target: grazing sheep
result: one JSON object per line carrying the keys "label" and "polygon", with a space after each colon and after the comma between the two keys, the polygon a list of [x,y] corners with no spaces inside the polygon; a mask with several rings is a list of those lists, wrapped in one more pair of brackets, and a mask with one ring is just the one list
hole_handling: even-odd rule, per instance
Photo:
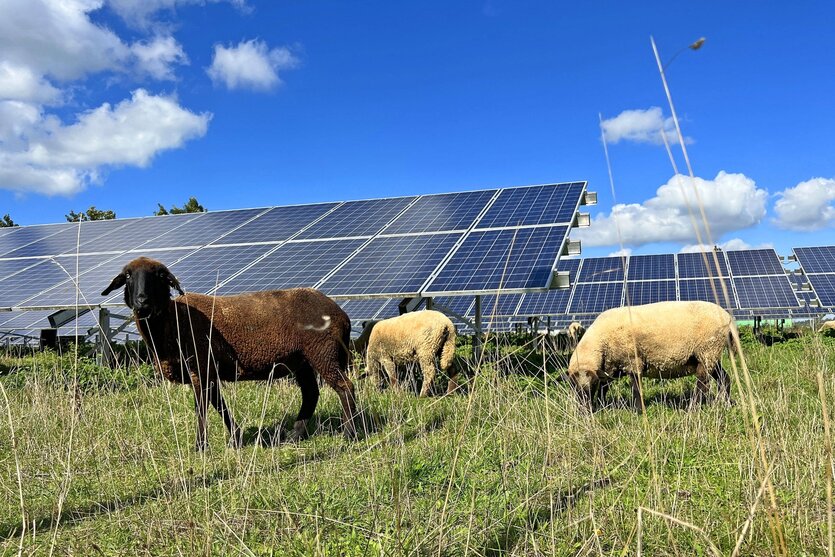
{"label": "grazing sheep", "polygon": [[700,301],[669,301],[638,306],[615,308],[600,314],[583,336],[569,362],[568,376],[579,397],[590,405],[592,397],[605,400],[606,385],[613,379],[628,373],[632,378],[633,404],[637,408],[642,407],[639,376],[654,378],[674,378],[695,374],[698,379],[697,399],[701,399],[708,390],[708,373],[714,378],[730,403],[730,384],[728,376],[721,364],[722,353],[728,342],[733,350],[738,333],[732,316],[718,305]]}
{"label": "grazing sheep", "polygon": [[570,350],[574,350],[575,349],[579,341],[584,334],[586,330],[581,323],[575,321],[569,324],[567,328],[567,333]]}
{"label": "grazing sheep", "polygon": [[835,320],[831,321],[827,321],[821,324],[818,330],[818,333],[826,335],[835,335]]}
{"label": "grazing sheep", "polygon": [[[442,313],[430,309],[401,315],[376,322],[371,330],[367,347],[366,361],[368,373],[382,379],[380,368],[384,368],[393,386],[397,384],[397,364],[410,363],[417,361],[420,365],[423,376],[423,383],[420,396],[425,397],[431,388],[436,372],[435,359],[439,360],[441,370],[446,372],[453,363],[456,340],[456,329],[451,320]],[[450,379],[450,391],[457,386],[454,372]]]}
{"label": "grazing sheep", "polygon": [[[102,293],[106,295],[123,285],[125,304],[133,310],[138,330],[155,357],[156,366],[167,379],[176,383],[190,383],[194,391],[197,417],[197,451],[206,449],[206,410],[209,402],[220,413],[231,436],[230,445],[238,447],[241,443],[241,431],[235,423],[220,393],[219,381],[264,380],[293,374],[302,392],[302,404],[290,439],[300,439],[306,435],[306,424],[314,412],[319,396],[317,373],[338,393],[342,404],[344,432],[348,436],[356,436],[353,419],[356,414],[354,388],[346,374],[350,328],[349,318],[337,304],[320,292],[306,288],[257,292],[232,296],[211,296],[184,292],[175,276],[160,262],[141,256],[127,264]],[[181,295],[172,300],[170,296],[171,287]]]}

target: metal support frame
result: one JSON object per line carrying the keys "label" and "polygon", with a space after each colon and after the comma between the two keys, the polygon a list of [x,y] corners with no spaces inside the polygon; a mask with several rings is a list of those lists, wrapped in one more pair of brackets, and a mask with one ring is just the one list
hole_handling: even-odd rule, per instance
{"label": "metal support frame", "polygon": [[483,345],[482,311],[481,296],[477,295],[475,298],[474,310],[475,322],[475,332],[473,338],[473,355],[476,362],[480,361],[482,355]]}
{"label": "metal support frame", "polygon": [[111,367],[114,365],[112,342],[114,333],[110,326],[110,320],[111,314],[109,309],[105,308],[99,308],[99,324],[97,338],[97,349],[101,357],[102,364]]}

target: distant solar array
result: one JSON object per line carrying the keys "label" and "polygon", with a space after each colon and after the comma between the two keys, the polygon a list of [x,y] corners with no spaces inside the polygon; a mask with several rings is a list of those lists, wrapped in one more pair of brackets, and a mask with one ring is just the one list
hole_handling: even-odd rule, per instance
{"label": "distant solar array", "polygon": [[802,247],[793,249],[794,254],[800,264],[803,274],[815,296],[820,300],[820,305],[826,308],[835,308],[835,246],[823,246],[819,247]]}
{"label": "distant solar array", "polygon": [[[551,317],[554,324],[575,319],[587,321],[606,309],[628,304],[634,305],[671,300],[701,300],[717,302],[740,317],[755,315],[774,317],[801,316],[822,312],[817,296],[809,287],[802,273],[786,273],[774,249],[760,249],[722,252],[668,254],[558,260],[558,270],[569,275],[570,288],[522,294],[505,294],[483,296],[482,311],[485,321],[513,322],[530,317]],[[436,297],[435,302],[470,320],[474,317],[473,297]],[[810,279],[824,286],[835,283],[835,258],[827,276],[810,274]],[[387,316],[382,311],[374,315],[360,315],[359,307],[346,308],[350,316],[366,319]]]}
{"label": "distant solar array", "polygon": [[102,221],[30,226],[2,230],[0,237],[0,308],[15,312],[0,312],[0,330],[18,329],[17,323],[33,325],[34,312],[25,317],[16,310],[42,310],[73,307],[120,306],[120,293],[102,301],[99,292],[126,262],[142,254],[166,262],[188,291],[225,294],[300,286],[317,287],[335,298],[380,297],[399,298],[428,294],[485,294],[498,291],[526,292],[545,289],[551,284],[554,265],[566,246],[568,230],[576,223],[578,206],[585,202],[585,181],[456,193]]}

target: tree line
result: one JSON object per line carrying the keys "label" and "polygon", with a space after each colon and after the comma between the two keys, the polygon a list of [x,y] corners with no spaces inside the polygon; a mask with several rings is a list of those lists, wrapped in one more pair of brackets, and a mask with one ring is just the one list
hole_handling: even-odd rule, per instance
{"label": "tree line", "polygon": [[[68,222],[74,222],[104,220],[116,219],[116,213],[112,210],[104,210],[98,209],[94,206],[90,206],[87,210],[78,212],[72,210],[64,216]],[[190,197],[187,202],[180,206],[173,205],[168,210],[160,203],[158,203],[158,209],[152,213],[154,216],[202,212],[206,212],[205,207],[201,205],[195,197]],[[18,226],[7,212],[0,220],[0,227],[11,227]]]}

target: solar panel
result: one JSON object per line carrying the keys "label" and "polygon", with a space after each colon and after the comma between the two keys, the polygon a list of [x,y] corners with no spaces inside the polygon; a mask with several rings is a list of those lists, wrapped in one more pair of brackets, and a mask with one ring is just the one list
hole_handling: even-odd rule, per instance
{"label": "solar panel", "polygon": [[569,284],[573,284],[577,280],[577,276],[580,264],[582,260],[580,259],[566,259],[560,258],[557,264],[557,270],[560,272],[568,272]]}
{"label": "solar panel", "polygon": [[474,298],[470,296],[440,296],[433,299],[436,305],[444,307],[461,316],[466,316],[471,314],[471,308],[474,303]]}
{"label": "solar panel", "polygon": [[835,306],[835,274],[809,274],[808,278],[811,285],[818,297],[823,307],[831,308]]}
{"label": "solar panel", "polygon": [[202,246],[217,240],[237,227],[256,216],[265,211],[265,209],[249,209],[247,210],[225,211],[206,213],[173,230],[167,232],[141,245],[143,249],[148,249],[193,246]]}
{"label": "solar panel", "polygon": [[425,289],[427,293],[461,292],[545,288],[550,284],[553,268],[565,240],[568,230],[567,226],[480,231],[474,231],[469,234],[458,249],[443,266],[437,276]]}
{"label": "solar panel", "polygon": [[109,235],[129,224],[128,220],[103,220],[99,221],[88,221],[58,225],[61,231],[5,254],[5,257],[18,257],[41,256],[80,253],[103,250],[89,249],[86,246],[97,241],[101,243],[105,242]]}
{"label": "solar panel", "polygon": [[[735,309],[736,305],[730,280],[726,278],[722,279],[718,278],[710,279],[691,279],[679,281],[679,299],[683,301],[694,301],[698,300],[716,303],[726,309]],[[727,292],[727,297],[725,296],[722,286],[723,282]]]}
{"label": "solar panel", "polygon": [[[812,306],[813,303],[818,304],[818,299],[816,294],[812,291],[796,291],[795,294],[801,304],[808,306]],[[815,308],[817,310],[821,308],[819,306]]]}
{"label": "solar panel", "polygon": [[495,195],[496,189],[483,191],[424,196],[411,206],[385,230],[386,234],[465,230],[469,228],[490,199]]}
{"label": "solar panel", "polygon": [[312,287],[340,264],[365,241],[360,239],[347,239],[309,242],[288,242],[235,277],[221,287],[221,291],[226,294],[296,287]]}
{"label": "solar panel", "polygon": [[29,267],[41,263],[44,259],[36,259],[32,258],[30,259],[22,259],[0,260],[0,289],[3,289],[2,281],[6,278]]}
{"label": "solar panel", "polygon": [[673,254],[664,254],[660,255],[648,255],[630,256],[628,260],[628,280],[675,279],[675,259]]}
{"label": "solar panel", "polygon": [[822,246],[818,247],[810,247],[792,248],[801,266],[806,274],[817,273],[831,273],[835,272],[835,246]]}
{"label": "solar panel", "polygon": [[622,305],[623,286],[623,282],[609,282],[607,283],[579,283],[575,286],[570,305],[569,313],[598,313]]}
{"label": "solar panel", "polygon": [[377,298],[375,299],[353,299],[340,301],[340,305],[348,315],[352,322],[362,321],[374,319],[381,310],[390,300]]}
{"label": "solar panel", "polygon": [[[76,268],[76,256],[71,256],[40,260],[39,264],[30,267],[0,282],[0,307],[15,307],[25,300],[47,289],[66,281],[79,270],[84,271],[100,261],[100,257],[92,255],[78,256],[78,264]],[[73,305],[75,296],[63,302],[68,305]]]}
{"label": "solar panel", "polygon": [[773,249],[759,249],[755,250],[750,250],[730,251],[726,252],[731,272],[734,277],[744,276],[765,275],[784,275],[785,272],[779,259]]}
{"label": "solar panel", "polygon": [[585,187],[585,181],[576,183],[562,184],[560,188],[553,185],[535,186],[502,190],[496,200],[478,223],[477,228],[482,229],[486,228],[561,223],[570,224],[573,220],[583,191]]}
{"label": "solar panel", "polygon": [[518,311],[518,315],[523,316],[542,316],[566,314],[571,293],[571,288],[564,288],[562,289],[554,289],[543,292],[533,292],[525,294],[523,301]]}
{"label": "solar panel", "polygon": [[579,273],[578,282],[612,282],[623,281],[624,275],[624,271],[625,257],[602,257],[598,258],[585,258]]}
{"label": "solar panel", "polygon": [[[207,294],[243,268],[251,263],[275,246],[267,244],[218,247],[208,247],[194,252],[171,266],[170,270],[175,274],[183,288],[187,291]],[[223,287],[217,293],[224,294]]]}
{"label": "solar panel", "polygon": [[146,243],[197,218],[202,218],[206,213],[190,213],[186,214],[147,217],[131,220],[127,225],[116,230],[97,240],[89,242],[82,246],[82,252],[108,251],[115,252],[129,250],[141,247]]}
{"label": "solar panel", "polygon": [[[678,270],[678,275],[680,279],[691,278],[705,278],[721,276],[728,276],[728,272],[727,263],[722,252],[716,253],[716,260],[713,252],[699,252],[695,253],[681,253],[677,254]],[[717,270],[716,263],[717,259],[719,266]]]}
{"label": "solar panel", "polygon": [[[499,294],[498,296],[494,294],[482,296],[482,318],[497,317],[506,317],[518,315],[517,309],[523,296],[522,294]],[[471,308],[471,316],[473,311]]]}
{"label": "solar panel", "polygon": [[676,300],[676,287],[675,280],[653,280],[636,282],[631,281],[627,283],[627,297],[625,302],[631,305],[641,305],[664,301],[672,301]]}
{"label": "solar panel", "polygon": [[422,285],[463,234],[459,233],[410,236],[378,237],[365,246],[349,261],[332,276],[317,286],[328,294],[333,296],[375,294],[392,295],[413,295],[419,292]]}
{"label": "solar panel", "polygon": [[380,199],[345,202],[316,223],[301,233],[297,238],[306,239],[339,238],[357,236],[371,236],[377,233],[399,213],[415,200],[415,196],[399,198]]}
{"label": "solar panel", "polygon": [[340,204],[337,203],[322,203],[310,205],[275,207],[215,242],[219,244],[251,243],[256,242],[277,242],[286,240],[317,219],[321,217]]}
{"label": "solar panel", "polygon": [[28,246],[33,243],[36,243],[64,231],[68,229],[69,224],[54,224],[52,225],[36,225],[23,227],[19,227],[13,234],[6,234],[0,238],[0,256],[5,258],[8,253],[19,250]]}
{"label": "solar panel", "polygon": [[[73,276],[72,278],[19,302],[20,307],[56,307],[75,304],[76,298],[79,305],[98,305],[104,301],[100,293],[122,269],[126,264],[140,255],[144,255],[160,261],[169,266],[192,250],[180,249],[152,252],[129,252],[120,254],[105,261],[92,259],[96,256],[81,256],[87,258],[91,258],[86,265],[80,265],[77,277],[73,258],[60,258]],[[120,299],[123,293],[119,292],[110,297]]]}

